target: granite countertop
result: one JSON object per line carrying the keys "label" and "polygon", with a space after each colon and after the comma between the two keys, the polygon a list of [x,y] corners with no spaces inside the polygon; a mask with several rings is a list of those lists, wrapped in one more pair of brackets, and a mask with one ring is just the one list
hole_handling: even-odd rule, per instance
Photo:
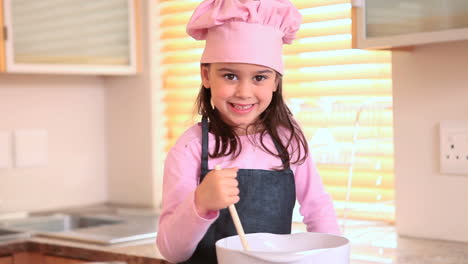
{"label": "granite countertop", "polygon": [[[351,241],[351,257],[350,264],[363,264],[382,263],[405,264],[468,264],[468,243],[464,243],[449,241],[433,240],[402,237],[397,237],[394,233],[377,232],[359,237],[367,236],[373,242],[367,243],[360,241]],[[49,238],[37,237],[6,242],[0,242],[0,257],[6,255],[18,252],[39,252],[43,254],[69,258],[75,258],[93,261],[124,261],[130,264],[169,264],[161,255],[156,246],[154,239],[150,239],[113,245],[104,246]]]}
{"label": "granite countertop", "polygon": [[[348,219],[346,222],[346,227],[343,235],[350,240],[350,264],[419,264],[468,264],[468,243],[464,242],[417,238],[404,236],[399,236],[394,225],[382,222],[378,222]],[[305,225],[296,222],[293,226],[293,232],[306,232]],[[343,220],[340,218],[340,227]]]}
{"label": "granite countertop", "polygon": [[[392,263],[397,264],[468,264],[468,243],[405,237],[398,236],[394,226],[386,223],[347,220],[345,235],[351,242],[351,254],[350,264]],[[49,255],[82,259],[92,261],[124,261],[130,264],[168,264],[157,249],[154,238],[130,242],[107,245],[101,245],[37,236],[0,242],[0,257],[17,252],[38,252]],[[115,212],[115,208],[105,205],[85,209],[86,212],[102,212],[103,208],[109,212]],[[305,232],[305,225],[296,222],[293,226],[293,232]]]}
{"label": "granite countertop", "polygon": [[100,245],[77,242],[65,240],[41,237],[30,237],[32,238],[4,241],[0,243],[0,257],[20,252],[37,252],[42,254],[68,258],[73,258],[94,261],[124,261],[130,264],[136,263],[141,264],[169,264],[164,259],[157,249],[154,239],[150,239],[112,245]]}

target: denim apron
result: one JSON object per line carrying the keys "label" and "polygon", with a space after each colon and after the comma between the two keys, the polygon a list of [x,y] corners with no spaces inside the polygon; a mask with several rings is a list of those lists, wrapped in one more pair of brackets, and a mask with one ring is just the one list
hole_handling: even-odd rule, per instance
{"label": "denim apron", "polygon": [[[292,169],[288,168],[282,171],[275,171],[255,169],[239,169],[237,175],[237,179],[239,183],[240,197],[240,201],[235,205],[244,230],[246,234],[262,232],[280,234],[291,234],[292,216],[296,198],[294,177]],[[217,263],[215,246],[215,242],[223,238],[230,236],[237,235],[235,227],[228,209],[226,208],[220,210],[219,218],[211,225],[197,247],[190,259],[182,263],[189,264],[206,264]],[[208,122],[206,118],[202,118],[202,158],[200,183],[204,178],[209,171],[208,166]]]}

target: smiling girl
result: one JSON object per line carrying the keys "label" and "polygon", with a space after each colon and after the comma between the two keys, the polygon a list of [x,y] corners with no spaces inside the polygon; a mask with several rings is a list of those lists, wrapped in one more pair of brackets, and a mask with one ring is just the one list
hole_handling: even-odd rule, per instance
{"label": "smiling girl", "polygon": [[[163,189],[163,206],[158,228],[157,245],[163,256],[172,262],[197,263],[216,263],[215,241],[237,234],[227,208],[230,204],[235,204],[245,232],[251,233],[263,232],[281,234],[291,234],[292,216],[296,198],[300,205],[300,211],[309,232],[340,233],[331,198],[324,190],[320,177],[308,152],[307,142],[300,128],[292,116],[283,99],[282,90],[282,44],[291,42],[299,28],[301,17],[296,8],[287,0],[205,0],[197,7],[187,27],[188,33],[197,40],[207,40],[200,67],[202,85],[196,103],[198,112],[202,117],[202,122],[191,127],[182,135],[168,153],[165,165]],[[226,169],[212,170],[218,165]]]}

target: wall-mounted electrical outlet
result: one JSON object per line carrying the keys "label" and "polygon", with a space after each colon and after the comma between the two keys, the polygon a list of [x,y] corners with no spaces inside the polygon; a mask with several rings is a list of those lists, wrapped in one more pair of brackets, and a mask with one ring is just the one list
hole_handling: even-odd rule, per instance
{"label": "wall-mounted electrical outlet", "polygon": [[47,130],[17,130],[14,132],[15,144],[15,164],[17,168],[35,167],[39,167],[46,166],[48,162],[48,134]]}
{"label": "wall-mounted electrical outlet", "polygon": [[12,140],[11,133],[9,132],[4,131],[0,131],[0,169],[4,169],[11,168],[12,166]]}
{"label": "wall-mounted electrical outlet", "polygon": [[442,174],[468,175],[468,120],[461,121],[440,121],[440,170]]}

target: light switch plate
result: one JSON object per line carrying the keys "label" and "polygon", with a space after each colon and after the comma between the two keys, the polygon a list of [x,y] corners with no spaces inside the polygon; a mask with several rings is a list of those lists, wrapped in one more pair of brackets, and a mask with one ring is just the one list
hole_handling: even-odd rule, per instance
{"label": "light switch plate", "polygon": [[0,169],[7,169],[12,167],[12,140],[11,133],[9,132],[0,132]]}
{"label": "light switch plate", "polygon": [[17,130],[14,135],[15,139],[15,163],[16,167],[20,168],[29,167],[38,167],[47,165],[48,159],[48,134],[46,130]]}
{"label": "light switch plate", "polygon": [[440,170],[442,174],[468,175],[468,120],[462,120],[458,121],[452,120],[454,121],[444,121],[440,122]]}

